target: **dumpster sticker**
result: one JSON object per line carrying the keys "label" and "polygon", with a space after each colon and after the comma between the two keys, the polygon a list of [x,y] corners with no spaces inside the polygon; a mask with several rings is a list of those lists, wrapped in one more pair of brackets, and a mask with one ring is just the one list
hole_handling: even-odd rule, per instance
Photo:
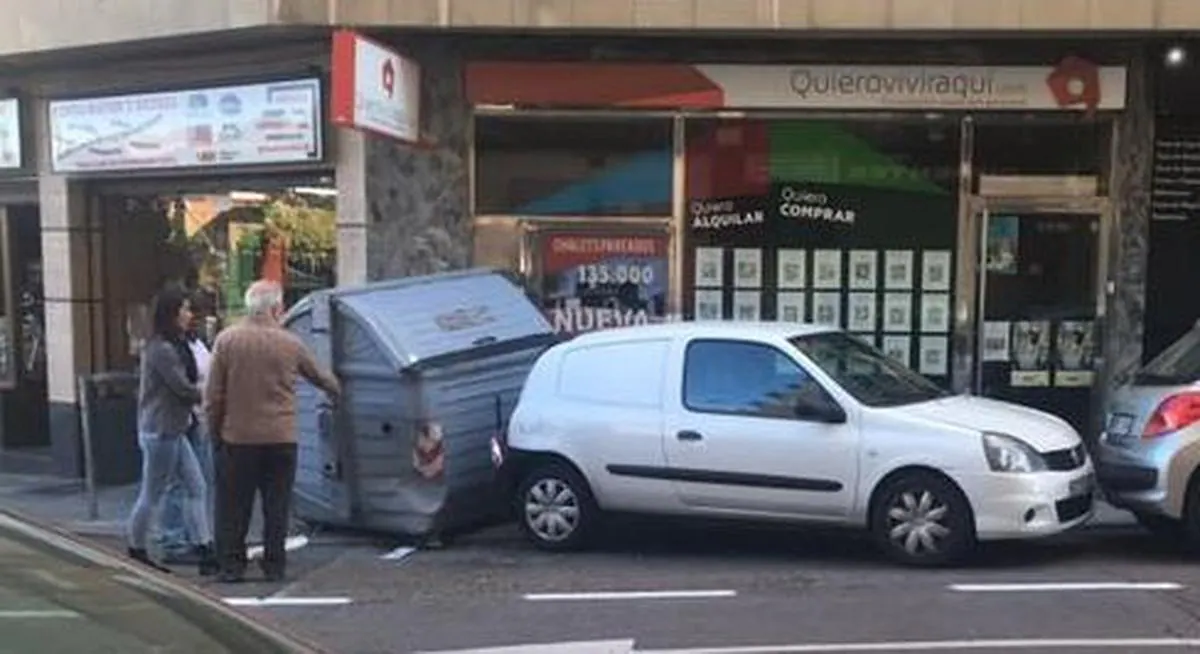
{"label": "dumpster sticker", "polygon": [[413,449],[413,467],[424,479],[431,480],[440,478],[444,471],[445,458],[443,433],[440,425],[433,423],[423,423],[418,430]]}
{"label": "dumpster sticker", "polygon": [[551,232],[544,235],[542,242],[542,273],[541,306],[557,333],[573,334],[613,327],[661,322],[666,314],[668,279],[668,237],[662,234],[612,234]]}
{"label": "dumpster sticker", "polygon": [[497,318],[490,313],[490,309],[485,304],[473,307],[456,309],[450,312],[437,315],[434,320],[441,330],[449,332],[460,331],[479,327],[496,322]]}

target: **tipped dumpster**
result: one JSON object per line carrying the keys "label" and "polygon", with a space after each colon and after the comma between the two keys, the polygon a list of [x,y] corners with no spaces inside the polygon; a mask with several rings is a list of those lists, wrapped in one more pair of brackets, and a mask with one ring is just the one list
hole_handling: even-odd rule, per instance
{"label": "tipped dumpster", "polygon": [[298,464],[294,503],[297,517],[310,523],[356,528],[421,539],[441,536],[500,516],[504,508],[494,490],[489,443],[514,407],[523,382],[540,353],[557,341],[551,326],[518,286],[491,270],[472,270],[319,291],[305,298],[290,311],[284,322],[336,373],[343,386],[343,398],[336,407],[330,406],[321,392],[302,381],[297,391]]}

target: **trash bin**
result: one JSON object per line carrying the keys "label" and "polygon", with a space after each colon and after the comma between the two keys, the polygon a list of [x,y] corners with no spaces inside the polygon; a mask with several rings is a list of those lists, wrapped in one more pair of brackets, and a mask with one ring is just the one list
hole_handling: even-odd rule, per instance
{"label": "trash bin", "polygon": [[80,382],[81,415],[83,422],[85,461],[91,466],[95,486],[120,486],[138,482],[141,474],[141,456],[137,434],[137,403],[139,378],[136,373],[115,371],[82,376]]}
{"label": "trash bin", "polygon": [[333,408],[308,383],[298,387],[297,410],[298,466],[294,498],[297,516],[307,521],[421,538],[436,537],[501,516],[505,503],[495,493],[489,441],[514,406],[528,372],[540,354],[559,338],[522,289],[490,270],[471,270],[387,281],[314,293],[295,306],[284,322],[340,377],[344,400]]}

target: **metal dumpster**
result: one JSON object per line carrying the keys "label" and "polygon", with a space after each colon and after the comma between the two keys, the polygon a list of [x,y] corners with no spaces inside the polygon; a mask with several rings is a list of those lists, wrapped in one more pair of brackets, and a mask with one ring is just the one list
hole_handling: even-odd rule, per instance
{"label": "metal dumpster", "polygon": [[441,535],[500,514],[489,451],[490,438],[514,406],[523,382],[538,355],[558,340],[552,328],[521,288],[491,270],[470,270],[317,292],[296,304],[284,321],[335,371],[343,385],[344,397],[337,409],[328,406],[322,393],[302,381],[297,392],[298,466],[294,498],[297,517],[313,523],[352,527],[419,538]]}

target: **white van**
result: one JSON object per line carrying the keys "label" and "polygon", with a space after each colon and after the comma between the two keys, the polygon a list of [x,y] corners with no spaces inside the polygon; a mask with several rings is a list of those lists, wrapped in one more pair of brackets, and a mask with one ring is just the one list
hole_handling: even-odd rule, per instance
{"label": "white van", "polygon": [[867,527],[886,553],[907,564],[938,564],[954,561],[971,550],[978,539],[1030,538],[1056,534],[1086,521],[1092,513],[1095,484],[1092,464],[1078,434],[1065,421],[1039,411],[982,398],[954,396],[855,337],[835,329],[792,324],[699,322],[621,328],[581,336],[545,351],[529,374],[505,434],[493,444],[493,460],[500,468],[524,534],[538,547],[560,551],[583,546],[606,511],[822,523]]}

